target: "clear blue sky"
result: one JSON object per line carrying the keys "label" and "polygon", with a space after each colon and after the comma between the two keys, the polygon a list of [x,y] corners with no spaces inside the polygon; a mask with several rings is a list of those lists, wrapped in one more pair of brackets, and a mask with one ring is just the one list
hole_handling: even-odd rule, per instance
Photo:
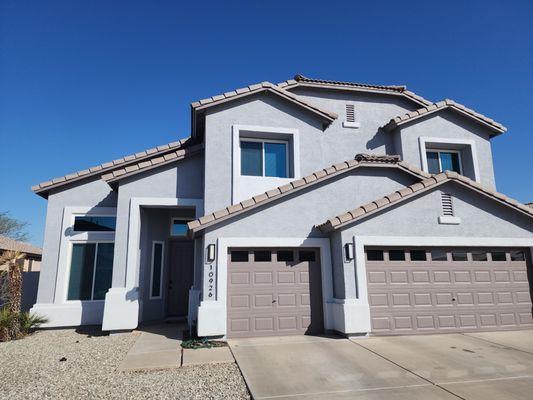
{"label": "clear blue sky", "polygon": [[186,136],[190,133],[189,102],[263,80],[279,82],[299,73],[313,77],[381,84],[406,84],[408,88],[431,100],[452,98],[506,125],[509,131],[492,141],[497,183],[499,191],[524,202],[533,201],[533,137],[531,121],[533,105],[533,1],[344,1],[177,1],[45,1],[3,0],[0,4],[0,210],[8,211],[15,217],[30,222],[31,242],[41,246],[45,221],[46,201],[30,192],[30,185]]}

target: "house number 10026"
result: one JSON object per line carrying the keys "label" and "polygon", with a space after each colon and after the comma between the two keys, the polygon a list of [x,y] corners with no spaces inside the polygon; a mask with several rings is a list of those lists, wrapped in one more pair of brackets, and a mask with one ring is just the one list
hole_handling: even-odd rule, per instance
{"label": "house number 10026", "polygon": [[212,299],[214,296],[214,269],[212,263],[209,267],[208,278],[208,298]]}

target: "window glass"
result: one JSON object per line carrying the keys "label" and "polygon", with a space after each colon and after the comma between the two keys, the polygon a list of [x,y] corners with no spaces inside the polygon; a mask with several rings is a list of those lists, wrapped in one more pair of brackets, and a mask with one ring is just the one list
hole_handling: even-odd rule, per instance
{"label": "window glass", "polygon": [[299,252],[299,261],[301,262],[305,261],[310,262],[314,262],[315,260],[315,253],[314,251],[310,251],[302,250],[300,251]]}
{"label": "window glass", "polygon": [[477,250],[471,252],[473,261],[487,261],[487,255],[486,251]]}
{"label": "window glass", "polygon": [[91,298],[92,285],[94,266],[94,260],[96,245],[95,243],[89,243],[85,244],[73,244],[71,262],[68,295],[68,300],[90,300]]}
{"label": "window glass", "polygon": [[277,251],[277,261],[292,262],[294,261],[294,252],[291,250],[279,250],[281,251]]}
{"label": "window glass", "polygon": [[270,262],[271,260],[271,252],[269,251],[262,250],[258,251],[254,251],[254,261],[257,262]]}
{"label": "window glass", "polygon": [[445,170],[454,171],[460,173],[459,155],[458,153],[450,152],[440,152],[441,168],[442,171],[447,171]]}
{"label": "window glass", "polygon": [[467,261],[467,252],[465,251],[460,250],[458,251],[452,251],[452,260],[455,261]]}
{"label": "window glass", "polygon": [[173,219],[172,221],[171,234],[173,236],[186,236],[188,231],[187,221],[177,219]]}
{"label": "window glass", "polygon": [[432,249],[431,252],[431,257],[432,261],[447,261],[447,253],[445,250],[439,249]]}
{"label": "window glass", "polygon": [[163,243],[154,243],[153,250],[152,280],[151,295],[153,297],[161,297],[161,281],[162,269],[163,247]]}
{"label": "window glass", "polygon": [[388,255],[389,253],[389,260],[392,261],[404,261],[405,259],[405,254],[404,250],[389,250]]}
{"label": "window glass", "polygon": [[240,141],[241,153],[241,175],[254,176],[263,176],[263,169],[262,142],[254,142]]}
{"label": "window glass", "polygon": [[274,177],[282,177],[284,178],[288,176],[287,171],[287,145],[284,143],[272,143],[264,142],[265,162],[265,176]]}
{"label": "window glass", "polygon": [[511,261],[525,261],[525,254],[523,250],[519,250],[515,251],[510,251]]}
{"label": "window glass", "polygon": [[76,216],[74,223],[74,231],[79,232],[87,231],[90,232],[111,232],[115,231],[116,223],[116,217],[112,216]]}
{"label": "window glass", "polygon": [[493,251],[495,252],[491,252],[492,260],[493,261],[506,261],[506,255],[504,251]]}
{"label": "window glass", "polygon": [[426,261],[426,251],[424,250],[412,250],[410,251],[411,261]]}
{"label": "window glass", "polygon": [[96,266],[94,281],[94,287],[93,300],[105,300],[105,295],[111,286],[113,266],[114,243],[99,243],[97,247]]}
{"label": "window glass", "polygon": [[440,172],[439,157],[437,152],[427,151],[428,172],[432,174],[437,174]]}
{"label": "window glass", "polygon": [[234,262],[248,262],[249,258],[249,256],[248,251],[232,251],[231,254],[231,261]]}
{"label": "window glass", "polygon": [[67,300],[103,300],[111,284],[113,263],[114,243],[77,243],[73,244],[71,261],[69,282]]}
{"label": "window glass", "polygon": [[384,260],[383,251],[381,250],[367,250],[367,260],[370,261],[382,261]]}

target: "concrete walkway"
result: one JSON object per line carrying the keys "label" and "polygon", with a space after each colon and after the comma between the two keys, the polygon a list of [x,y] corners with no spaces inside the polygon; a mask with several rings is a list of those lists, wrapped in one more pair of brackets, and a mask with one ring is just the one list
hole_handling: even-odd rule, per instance
{"label": "concrete walkway", "polygon": [[467,335],[459,334],[382,337],[349,340],[343,338],[302,336],[232,340],[228,341],[254,399],[358,399],[474,399],[502,398],[509,399],[530,399],[533,391],[533,331],[518,331]]}

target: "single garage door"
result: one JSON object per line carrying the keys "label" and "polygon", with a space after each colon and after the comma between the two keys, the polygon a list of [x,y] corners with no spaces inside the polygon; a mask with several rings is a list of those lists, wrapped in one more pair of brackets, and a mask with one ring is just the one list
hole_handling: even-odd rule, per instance
{"label": "single garage door", "polygon": [[242,249],[231,248],[228,253],[227,337],[245,337],[317,333],[323,331],[323,315],[319,249],[285,248]]}
{"label": "single garage door", "polygon": [[371,315],[372,332],[378,334],[404,334],[533,328],[531,294],[532,276],[528,249],[434,249],[365,248],[369,300]]}

